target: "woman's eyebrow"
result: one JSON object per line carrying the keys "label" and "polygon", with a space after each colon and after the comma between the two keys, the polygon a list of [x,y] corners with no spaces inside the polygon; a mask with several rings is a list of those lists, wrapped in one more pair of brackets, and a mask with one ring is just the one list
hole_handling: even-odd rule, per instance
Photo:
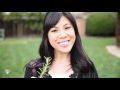
{"label": "woman's eyebrow", "polygon": [[[71,25],[70,23],[69,23],[67,23],[62,26]],[[59,28],[57,26],[53,26],[55,27],[51,27],[54,28]]]}
{"label": "woman's eyebrow", "polygon": [[67,23],[63,26],[70,25],[72,24],[69,23]]}

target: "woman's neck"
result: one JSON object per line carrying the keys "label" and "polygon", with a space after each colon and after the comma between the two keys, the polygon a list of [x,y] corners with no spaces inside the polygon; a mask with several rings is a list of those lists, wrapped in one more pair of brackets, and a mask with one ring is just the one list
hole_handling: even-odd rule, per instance
{"label": "woman's neck", "polygon": [[70,58],[70,54],[57,54],[59,53],[55,54],[55,57],[49,69],[51,72],[58,73],[60,74],[61,72],[63,74],[64,72],[64,74],[69,72],[70,70],[71,72],[71,65]]}
{"label": "woman's neck", "polygon": [[70,64],[70,53],[54,53],[54,61],[60,63],[68,63],[69,62]]}

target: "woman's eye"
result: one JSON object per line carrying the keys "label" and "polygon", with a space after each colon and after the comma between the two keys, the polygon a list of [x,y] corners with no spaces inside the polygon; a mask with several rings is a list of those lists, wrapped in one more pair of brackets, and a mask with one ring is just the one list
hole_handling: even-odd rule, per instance
{"label": "woman's eye", "polygon": [[66,27],[65,29],[70,29],[70,27]]}
{"label": "woman's eye", "polygon": [[56,32],[58,30],[53,30],[50,32]]}

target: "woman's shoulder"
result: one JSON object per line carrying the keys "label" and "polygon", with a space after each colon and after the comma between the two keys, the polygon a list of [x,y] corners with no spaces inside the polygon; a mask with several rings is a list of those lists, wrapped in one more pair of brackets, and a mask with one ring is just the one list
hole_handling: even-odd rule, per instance
{"label": "woman's shoulder", "polygon": [[44,64],[41,62],[41,58],[37,58],[30,60],[26,65],[26,67],[33,68],[40,67]]}

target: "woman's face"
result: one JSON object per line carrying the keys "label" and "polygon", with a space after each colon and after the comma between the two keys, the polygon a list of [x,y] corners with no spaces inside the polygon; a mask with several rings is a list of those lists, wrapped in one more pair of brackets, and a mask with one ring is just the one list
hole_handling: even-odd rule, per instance
{"label": "woman's face", "polygon": [[57,24],[49,30],[48,35],[48,39],[51,45],[54,49],[55,52],[65,53],[69,53],[71,50],[74,44],[76,38],[74,29],[72,25],[68,19],[64,16],[62,16]]}

